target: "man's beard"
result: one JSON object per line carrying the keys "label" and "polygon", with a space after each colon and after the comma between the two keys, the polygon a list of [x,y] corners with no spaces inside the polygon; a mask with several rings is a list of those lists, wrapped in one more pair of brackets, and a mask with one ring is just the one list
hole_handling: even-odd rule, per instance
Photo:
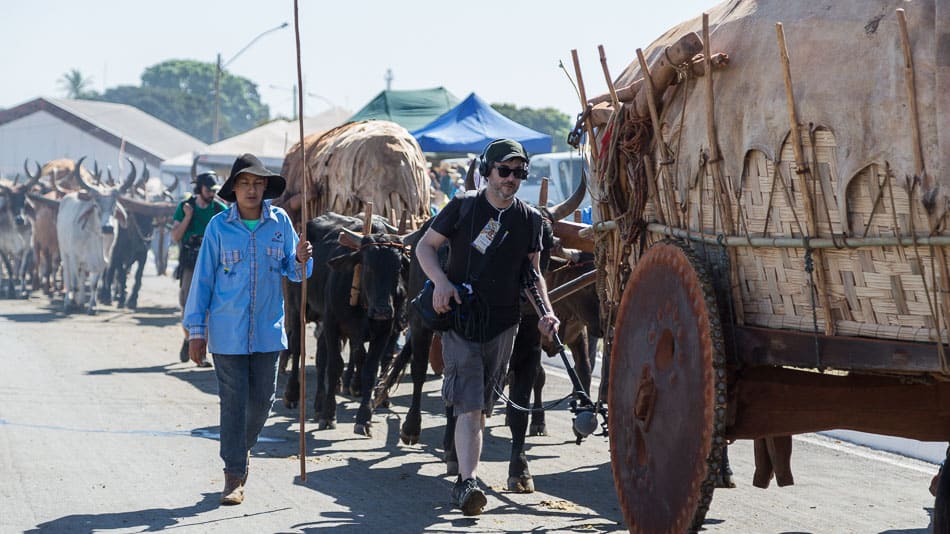
{"label": "man's beard", "polygon": [[517,190],[516,186],[511,193],[506,193],[504,188],[504,184],[499,184],[493,188],[496,195],[503,200],[506,201],[510,200],[516,196]]}

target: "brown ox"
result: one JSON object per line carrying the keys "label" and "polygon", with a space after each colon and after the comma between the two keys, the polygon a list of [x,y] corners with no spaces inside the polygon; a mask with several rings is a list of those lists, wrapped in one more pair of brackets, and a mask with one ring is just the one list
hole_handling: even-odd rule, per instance
{"label": "brown ox", "polygon": [[75,169],[75,162],[67,159],[57,159],[47,163],[41,167],[36,161],[37,173],[34,175],[30,173],[27,160],[24,164],[24,168],[31,181],[36,180],[48,191],[35,191],[28,194],[28,201],[33,207],[32,223],[33,231],[31,246],[33,251],[33,290],[42,289],[45,295],[52,295],[56,290],[55,278],[60,266],[60,256],[56,230],[56,223],[59,201],[71,188],[66,185],[73,181],[72,176]]}

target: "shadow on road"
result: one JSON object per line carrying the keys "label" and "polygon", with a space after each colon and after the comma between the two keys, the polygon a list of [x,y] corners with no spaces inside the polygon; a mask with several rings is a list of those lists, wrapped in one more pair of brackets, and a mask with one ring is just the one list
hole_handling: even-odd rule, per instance
{"label": "shadow on road", "polygon": [[[204,524],[221,523],[234,519],[241,519],[248,516],[236,510],[233,517],[190,523],[186,519],[197,517],[201,514],[219,507],[219,493],[204,493],[201,500],[194,504],[177,508],[154,508],[124,512],[117,512],[97,514],[78,514],[66,516],[37,525],[26,533],[89,533],[107,530],[127,530],[131,528],[144,527],[139,532],[161,531],[165,529],[188,526],[192,527]],[[285,509],[270,510],[264,513],[275,513]]]}
{"label": "shadow on road", "polygon": [[182,380],[189,383],[201,392],[212,395],[217,395],[217,383],[213,368],[197,368],[191,362],[183,363],[174,363],[145,367],[124,367],[99,369],[86,372],[87,375],[139,374],[144,373],[161,373]]}
{"label": "shadow on road", "polygon": [[[306,482],[296,479],[295,483],[333,498],[346,512],[320,512],[320,520],[288,526],[306,532],[394,531],[423,532],[450,521],[454,528],[477,528],[478,518],[463,518],[451,502],[450,493],[454,477],[431,475],[431,463],[442,464],[444,424],[424,426],[419,444],[409,446],[401,444],[399,430],[410,401],[411,389],[405,385],[391,399],[395,410],[377,409],[373,420],[377,437],[365,438],[351,433],[357,405],[350,397],[338,396],[337,431],[318,431],[312,420],[312,392],[307,400],[307,434],[308,474]],[[608,519],[620,525],[623,519],[616,502],[609,458],[597,458],[593,464],[567,472],[534,477],[537,488],[551,497],[536,505],[525,505],[511,498],[511,493],[505,490],[506,480],[483,480],[483,486],[490,499],[486,513],[495,518],[506,515],[519,516],[529,513],[571,522],[566,531],[598,532],[603,525],[591,524]],[[262,436],[283,442],[259,443],[252,453],[256,456],[291,458],[298,454],[297,410],[288,410],[278,399]],[[510,440],[505,430],[495,427],[486,438],[482,456],[483,461],[507,461],[510,456]],[[438,394],[423,394],[423,418],[439,417],[444,409]],[[534,443],[528,438],[527,451],[530,461],[539,462],[554,455],[545,454],[545,448],[563,446],[559,443]],[[382,453],[377,459],[365,460],[367,449],[355,443],[374,439],[376,446],[370,449]],[[591,499],[592,487],[610,493],[610,499]],[[331,446],[333,466],[328,468],[320,457]],[[531,532],[552,531],[540,526]],[[560,521],[557,531],[565,531],[565,525]],[[319,469],[312,468],[313,462],[322,463]],[[354,448],[346,447],[346,442],[354,442]],[[419,510],[409,516],[406,509]],[[503,416],[497,413],[492,419],[500,420]],[[557,412],[554,417],[570,417]],[[573,436],[565,436],[565,440],[573,442]],[[366,487],[379,490],[366,492]]]}

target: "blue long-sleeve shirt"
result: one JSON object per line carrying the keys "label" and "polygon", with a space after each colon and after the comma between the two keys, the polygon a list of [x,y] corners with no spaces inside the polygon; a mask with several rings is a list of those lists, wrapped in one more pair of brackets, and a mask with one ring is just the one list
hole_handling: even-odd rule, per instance
{"label": "blue long-sleeve shirt", "polygon": [[[279,351],[288,347],[284,326],[284,304],[281,280],[284,275],[296,283],[302,280],[303,265],[296,261],[297,236],[287,212],[264,201],[261,218],[253,232],[242,222],[236,204],[212,218],[206,229],[195,267],[182,324],[188,330],[190,339],[204,338],[207,329],[209,351],[213,354],[244,354]],[[311,276],[313,261],[311,257],[306,264],[306,277]]]}

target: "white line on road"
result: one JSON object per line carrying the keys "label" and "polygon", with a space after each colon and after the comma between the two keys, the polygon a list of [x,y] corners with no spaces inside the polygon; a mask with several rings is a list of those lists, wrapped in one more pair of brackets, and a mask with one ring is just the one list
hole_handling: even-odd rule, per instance
{"label": "white line on road", "polygon": [[884,452],[830,438],[814,435],[796,435],[792,438],[800,441],[844,453],[863,458],[877,461],[898,467],[927,474],[935,474],[936,470],[931,463],[904,457],[891,453]]}

